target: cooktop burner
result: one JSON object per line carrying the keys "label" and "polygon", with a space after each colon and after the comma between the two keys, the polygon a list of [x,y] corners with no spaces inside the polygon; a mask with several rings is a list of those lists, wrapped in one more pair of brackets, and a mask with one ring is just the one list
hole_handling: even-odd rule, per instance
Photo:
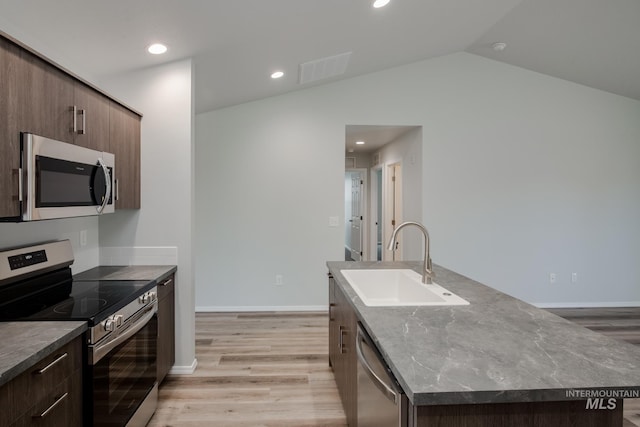
{"label": "cooktop burner", "polygon": [[[90,326],[103,320],[110,314],[132,301],[153,286],[154,282],[150,281],[71,281],[57,284],[45,291],[32,295],[25,296],[18,300],[0,306],[0,320],[8,321],[39,320],[89,320]],[[62,287],[66,292],[60,290]]]}

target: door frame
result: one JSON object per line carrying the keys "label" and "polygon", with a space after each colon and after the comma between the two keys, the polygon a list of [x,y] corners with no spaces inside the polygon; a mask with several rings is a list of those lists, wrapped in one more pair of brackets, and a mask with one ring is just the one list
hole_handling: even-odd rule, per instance
{"label": "door frame", "polygon": [[[391,251],[386,248],[386,245],[389,241],[394,230],[403,220],[403,202],[402,163],[400,160],[385,163],[383,169],[383,184],[384,188],[383,197],[383,227],[382,225],[383,240],[382,257],[383,261],[394,261],[403,259],[402,254],[403,245],[401,240],[395,251]],[[395,219],[395,226],[390,222]]]}
{"label": "door frame", "polygon": [[[382,249],[381,253],[383,254],[385,245],[384,236],[384,216],[385,218],[384,205],[385,201],[384,168],[384,164],[378,164],[370,169],[371,178],[370,195],[370,205],[369,218],[371,219],[369,225],[369,261],[377,261],[377,241],[378,225],[375,223],[379,223],[381,229]],[[379,187],[377,176],[379,172],[381,176],[381,184]],[[378,218],[378,207],[380,204],[380,214]]]}

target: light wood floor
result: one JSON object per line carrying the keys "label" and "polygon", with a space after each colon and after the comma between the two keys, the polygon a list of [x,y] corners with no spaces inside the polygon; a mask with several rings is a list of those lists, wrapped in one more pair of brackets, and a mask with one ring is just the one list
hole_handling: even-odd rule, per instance
{"label": "light wood floor", "polygon": [[196,315],[196,357],[199,365],[193,375],[168,377],[160,388],[158,408],[148,427],[168,426],[177,427],[205,426],[254,427],[279,427],[346,426],[346,421],[331,369],[328,364],[328,318],[326,313],[257,313],[219,314],[204,313]]}
{"label": "light wood floor", "polygon": [[[328,365],[328,321],[326,313],[198,313],[196,317],[196,353],[198,368],[192,376],[169,376],[160,388],[158,408],[148,427],[194,427],[199,426],[250,427],[338,427],[347,426],[331,369]],[[602,333],[640,345],[640,309],[565,309],[550,311]],[[624,427],[640,426],[640,400],[626,400],[624,404],[625,421]]]}

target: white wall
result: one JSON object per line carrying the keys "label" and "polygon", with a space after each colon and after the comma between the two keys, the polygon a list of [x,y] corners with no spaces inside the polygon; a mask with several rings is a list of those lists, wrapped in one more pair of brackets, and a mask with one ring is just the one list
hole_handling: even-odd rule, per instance
{"label": "white wall", "polygon": [[[417,127],[408,131],[384,146],[379,150],[380,156],[380,163],[383,169],[383,183],[389,166],[397,163],[401,163],[402,181],[402,214],[401,221],[422,221],[422,149],[423,141],[421,128]],[[415,229],[410,228],[402,230],[398,240],[402,246],[401,248],[402,260],[424,260],[424,239],[421,232]],[[372,199],[370,206],[376,206]],[[385,241],[382,247],[387,247]],[[374,217],[373,211],[371,217]]]}
{"label": "white wall", "polygon": [[[640,106],[638,102],[462,52],[306,90],[197,115],[196,204],[196,275],[198,307],[238,307],[321,306],[327,303],[325,260],[341,260],[344,229],[328,227],[327,217],[344,213],[344,126],[349,123],[423,126],[423,221],[433,236],[433,261],[530,302],[563,304],[640,304],[640,221],[640,166]],[[283,274],[285,286],[274,287],[274,274]],[[558,283],[549,285],[548,272],[558,273]],[[568,279],[574,270],[580,276],[574,285]]]}
{"label": "white wall", "polygon": [[[29,222],[25,223],[0,223],[0,249],[22,246],[55,240],[69,239],[72,245],[74,256],[74,263],[71,267],[74,275],[99,265],[98,217],[82,217],[65,219]],[[87,243],[84,247],[80,245],[80,230],[87,230]]]}
{"label": "white wall", "polygon": [[103,88],[132,107],[143,113],[141,151],[141,210],[122,210],[100,219],[100,252],[101,264],[178,264],[176,281],[176,366],[173,372],[186,372],[195,366],[195,339],[194,290],[192,247],[193,207],[193,135],[192,64],[190,60],[177,62],[129,73],[99,83]]}

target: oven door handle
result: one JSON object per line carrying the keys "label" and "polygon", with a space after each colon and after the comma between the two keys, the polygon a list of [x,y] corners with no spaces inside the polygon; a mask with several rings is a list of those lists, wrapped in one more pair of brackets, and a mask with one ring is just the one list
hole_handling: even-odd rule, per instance
{"label": "oven door handle", "polygon": [[124,330],[114,338],[103,344],[94,345],[89,347],[89,364],[94,365],[113,349],[123,342],[129,339],[143,328],[153,317],[157,311],[157,301],[148,309],[147,309],[145,314],[135,321],[133,325]]}

